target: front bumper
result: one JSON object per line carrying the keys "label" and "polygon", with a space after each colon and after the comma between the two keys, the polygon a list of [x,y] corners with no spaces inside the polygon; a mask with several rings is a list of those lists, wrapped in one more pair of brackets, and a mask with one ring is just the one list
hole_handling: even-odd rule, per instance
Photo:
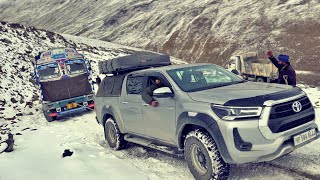
{"label": "front bumper", "polygon": [[[282,118],[274,119],[284,128],[280,131],[273,131],[269,128],[275,125],[275,121],[270,127],[270,115],[272,111],[272,107],[282,106],[284,104],[288,104],[288,102],[303,101],[305,94],[301,94],[293,97],[276,101],[272,100],[266,101],[264,104],[264,108],[260,117],[245,120],[231,121],[220,121],[218,122],[229,153],[231,158],[226,161],[229,163],[233,163],[238,164],[250,162],[256,162],[269,161],[291,152],[295,149],[300,147],[313,141],[320,137],[319,129],[315,121],[314,111],[312,106],[307,109],[305,109],[300,113],[289,116],[285,116]],[[316,137],[297,146],[294,145],[293,136],[306,132],[311,129],[316,129]],[[305,117],[313,117],[313,119],[307,119],[307,121],[299,121]]]}
{"label": "front bumper", "polygon": [[[78,112],[85,110],[92,109],[96,108],[95,107],[94,100],[94,96],[91,94],[87,95],[72,98],[58,101],[55,102],[51,102],[43,103],[43,110],[50,112],[49,116],[53,117],[64,116],[62,115]],[[74,103],[76,104],[76,107],[74,107],[68,108],[66,105]]]}
{"label": "front bumper", "polygon": [[[317,124],[313,121],[295,128],[289,130],[279,136],[274,139],[268,139],[263,135],[259,129],[259,120],[250,120],[252,121],[225,122],[219,125],[227,146],[228,151],[231,157],[231,161],[227,163],[235,164],[239,164],[251,162],[257,162],[268,161],[272,160],[289,153],[298,148],[315,140],[320,137],[319,130]],[[317,136],[314,138],[304,143],[294,147],[293,136],[294,136],[314,128],[316,130]],[[234,130],[237,129],[238,133],[242,140],[242,144],[247,145],[244,143],[250,143],[252,146],[244,146],[244,149],[239,149],[239,142],[237,145],[239,138],[235,136]]]}

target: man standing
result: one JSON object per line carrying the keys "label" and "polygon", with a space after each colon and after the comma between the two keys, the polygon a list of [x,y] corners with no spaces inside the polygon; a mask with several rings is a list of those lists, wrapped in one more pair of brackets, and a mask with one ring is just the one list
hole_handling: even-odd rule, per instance
{"label": "man standing", "polygon": [[267,54],[268,57],[271,61],[278,69],[279,76],[278,77],[278,83],[281,84],[285,84],[293,86],[296,86],[296,75],[295,71],[291,65],[290,64],[289,60],[289,56],[284,54],[280,54],[278,57],[278,60],[274,57],[272,51],[268,51]]}

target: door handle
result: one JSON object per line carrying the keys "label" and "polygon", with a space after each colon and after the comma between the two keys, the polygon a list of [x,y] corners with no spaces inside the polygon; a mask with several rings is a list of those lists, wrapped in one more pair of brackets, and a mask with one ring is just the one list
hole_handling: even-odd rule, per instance
{"label": "door handle", "polygon": [[122,104],[128,104],[128,102],[122,102]]}

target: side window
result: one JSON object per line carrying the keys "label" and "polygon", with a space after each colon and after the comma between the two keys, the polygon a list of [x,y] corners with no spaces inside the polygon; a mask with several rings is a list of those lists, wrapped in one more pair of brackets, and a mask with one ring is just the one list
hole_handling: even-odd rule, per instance
{"label": "side window", "polygon": [[128,77],[126,85],[127,93],[130,94],[141,94],[142,87],[143,77],[141,76],[136,76],[134,77]]}
{"label": "side window", "polygon": [[160,87],[171,87],[171,86],[167,79],[165,79],[163,75],[162,77],[158,75],[149,75],[148,78],[147,87],[151,85],[155,85],[156,83],[156,79],[159,79],[160,81]]}
{"label": "side window", "polygon": [[234,65],[235,63],[235,59],[230,59],[229,61],[229,65]]}

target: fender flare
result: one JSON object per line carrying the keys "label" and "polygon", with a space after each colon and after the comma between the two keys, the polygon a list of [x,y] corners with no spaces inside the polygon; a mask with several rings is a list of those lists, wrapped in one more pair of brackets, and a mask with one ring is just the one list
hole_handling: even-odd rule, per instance
{"label": "fender flare", "polygon": [[194,116],[190,116],[189,117],[188,112],[184,112],[179,115],[177,122],[177,127],[180,127],[178,128],[176,133],[177,143],[179,149],[183,149],[184,147],[184,143],[183,136],[185,136],[184,132],[185,128],[189,125],[194,125],[202,128],[208,132],[215,142],[222,157],[225,162],[228,163],[233,162],[233,161],[227,148],[226,143],[223,137],[218,124],[217,121],[210,116],[206,114],[202,113],[198,113]]}
{"label": "fender flare", "polygon": [[104,128],[104,125],[107,119],[109,119],[106,117],[110,116],[113,117],[114,121],[116,122],[121,133],[125,133],[126,132],[123,124],[119,115],[112,110],[114,109],[110,106],[109,108],[105,107],[104,106],[101,112],[102,122],[101,120],[101,124]]}

